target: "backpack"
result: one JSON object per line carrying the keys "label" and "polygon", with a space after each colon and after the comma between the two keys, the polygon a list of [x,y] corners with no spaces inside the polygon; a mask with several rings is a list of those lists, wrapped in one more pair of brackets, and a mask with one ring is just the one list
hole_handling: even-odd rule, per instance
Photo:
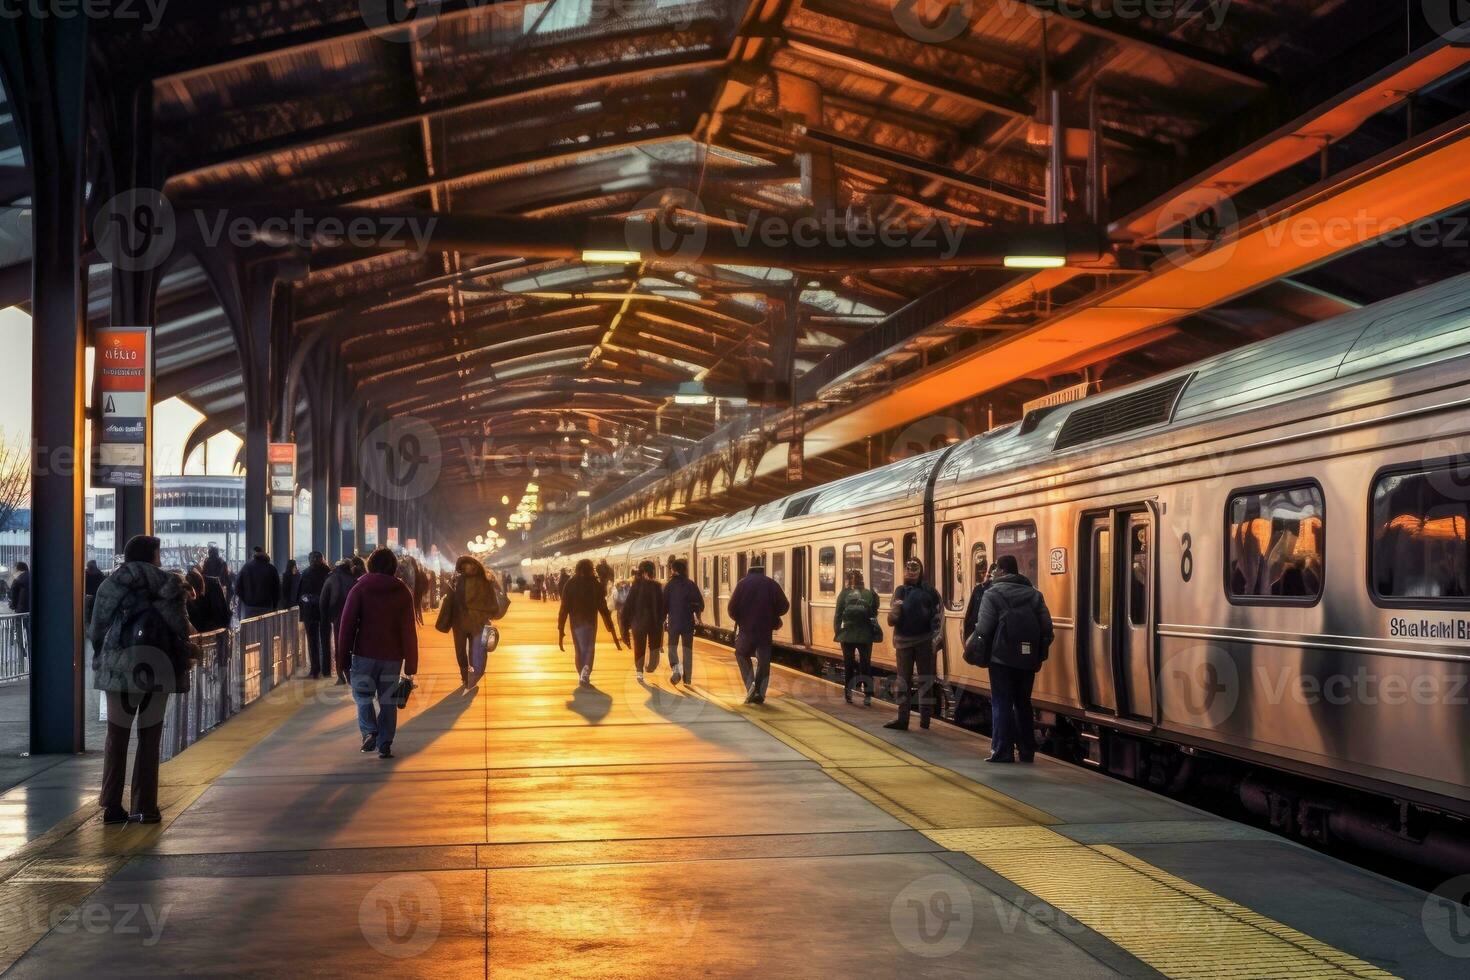
{"label": "backpack", "polygon": [[896,620],[892,622],[896,634],[906,636],[928,636],[932,631],[936,604],[933,594],[926,588],[919,586],[906,587],[899,603]]}
{"label": "backpack", "polygon": [[867,600],[868,593],[864,590],[854,590],[849,591],[840,612],[840,619],[843,629],[858,629],[868,625],[873,617],[872,607]]}
{"label": "backpack", "polygon": [[999,662],[1007,666],[1038,671],[1047,653],[1042,647],[1040,623],[1035,611],[1033,599],[1034,592],[1026,595],[1023,601],[1013,604],[1002,590],[996,593],[1001,607],[994,636],[989,645],[988,662]]}
{"label": "backpack", "polygon": [[510,604],[510,598],[508,593],[504,589],[497,586],[492,583],[492,588],[496,603],[496,610],[491,617],[493,619],[502,619],[507,615]]}
{"label": "backpack", "polygon": [[140,609],[134,597],[131,610],[122,621],[118,638],[119,649],[131,651],[133,681],[140,691],[167,691],[168,688],[158,676],[166,667],[173,673],[173,693],[187,693],[190,689],[190,658],[188,649],[151,601],[145,598]]}

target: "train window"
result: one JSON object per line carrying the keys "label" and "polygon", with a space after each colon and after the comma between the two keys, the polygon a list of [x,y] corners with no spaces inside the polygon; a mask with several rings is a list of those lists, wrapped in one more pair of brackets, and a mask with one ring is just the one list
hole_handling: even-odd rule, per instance
{"label": "train window", "polygon": [[984,581],[988,569],[986,544],[982,541],[973,545],[971,551],[971,557],[972,583],[977,584]]}
{"label": "train window", "polygon": [[963,609],[967,596],[965,589],[965,570],[966,556],[964,527],[959,524],[952,524],[945,527],[943,539],[942,574],[942,586],[944,600],[949,608],[955,610]]}
{"label": "train window", "polygon": [[1149,540],[1149,528],[1141,524],[1135,524],[1129,529],[1130,547],[1129,600],[1129,621],[1132,626],[1141,627],[1147,625],[1148,593],[1151,562]]}
{"label": "train window", "polygon": [[1035,583],[1038,581],[1038,544],[1036,523],[1032,521],[997,526],[994,538],[994,561],[1005,555],[1015,556],[1020,573]]}
{"label": "train window", "polygon": [[818,577],[819,591],[824,594],[833,594],[836,590],[836,550],[832,546],[820,549],[818,556]]}
{"label": "train window", "polygon": [[1104,527],[1099,527],[1094,530],[1094,541],[1092,550],[1093,564],[1091,571],[1091,593],[1092,619],[1096,625],[1104,627],[1110,626],[1113,618],[1113,582],[1111,545],[1111,529]]}
{"label": "train window", "polygon": [[861,574],[863,567],[863,549],[861,544],[851,543],[843,545],[842,587],[847,587],[851,575],[855,572]]}
{"label": "train window", "polygon": [[903,561],[905,565],[911,560],[919,557],[918,550],[918,536],[914,533],[909,533],[904,535],[903,542]]}
{"label": "train window", "polygon": [[785,556],[784,552],[778,551],[770,556],[770,563],[768,567],[769,574],[776,583],[784,590],[786,586],[785,571]]}
{"label": "train window", "polygon": [[720,583],[727,587],[730,585],[730,555],[723,555],[718,558],[719,564],[719,575]]}
{"label": "train window", "polygon": [[1227,589],[1230,597],[1257,601],[1284,600],[1314,602],[1322,595],[1325,548],[1325,509],[1321,489],[1310,483],[1236,493],[1230,498],[1227,517],[1228,521]]}
{"label": "train window", "polygon": [[702,590],[708,593],[711,589],[710,576],[710,567],[709,558],[706,556],[701,559],[701,568]]}
{"label": "train window", "polygon": [[1466,545],[1470,521],[1470,495],[1466,491],[1468,471],[1463,465],[1381,475],[1374,485],[1372,501],[1372,547],[1370,576],[1376,598],[1392,600],[1415,599],[1415,605],[1463,605],[1470,592],[1470,545]]}
{"label": "train window", "polygon": [[894,548],[892,539],[874,540],[870,546],[870,571],[868,587],[876,593],[882,596],[890,595],[894,589],[895,568],[894,563]]}

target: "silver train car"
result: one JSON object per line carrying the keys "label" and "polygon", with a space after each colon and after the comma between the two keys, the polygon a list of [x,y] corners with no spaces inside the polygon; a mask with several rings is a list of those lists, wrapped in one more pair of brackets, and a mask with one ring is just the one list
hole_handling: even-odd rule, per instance
{"label": "silver train car", "polygon": [[[1352,841],[1420,858],[1429,846],[1470,867],[1470,840],[1462,831],[1418,828],[1416,813],[1470,818],[1470,294],[1468,274],[1126,388],[1049,409],[965,442],[697,525],[674,528],[628,544],[620,578],[642,559],[687,558],[707,601],[706,624],[717,633],[728,630],[727,596],[756,555],[793,599],[777,643],[794,650],[833,658],[833,605],[847,569],[861,569],[870,588],[890,592],[908,556],[922,557],[946,604],[942,681],[961,710],[980,717],[988,679],[961,659],[963,610],[981,568],[1009,553],[1048,599],[1058,637],[1034,690],[1039,726],[1083,760],[1142,782],[1178,785],[1188,780],[1195,756],[1218,757],[1343,788],[1344,797],[1329,799],[1258,777],[1238,787],[1243,804],[1303,839]],[[874,648],[875,665],[894,665],[887,643]]]}

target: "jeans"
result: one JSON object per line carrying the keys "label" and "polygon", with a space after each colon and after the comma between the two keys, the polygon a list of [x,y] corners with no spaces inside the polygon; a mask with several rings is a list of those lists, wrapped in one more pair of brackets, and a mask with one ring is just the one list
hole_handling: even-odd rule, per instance
{"label": "jeans", "polygon": [[992,665],[989,670],[992,699],[992,755],[1011,759],[1013,751],[1018,750],[1021,759],[1027,761],[1034,757],[1036,749],[1033,711],[1031,697],[1035,674],[1030,671],[999,665]]}
{"label": "jeans", "polygon": [[340,679],[344,681],[347,677],[347,672],[336,666],[336,659],[334,651],[336,646],[339,623],[335,621],[329,622],[324,621],[323,643],[326,650],[326,664],[336,675]]}
{"label": "jeans", "polygon": [[470,649],[476,634],[467,633],[455,628],[453,635],[455,654],[463,684],[468,685],[470,676]]}
{"label": "jeans", "polygon": [[933,704],[933,690],[935,682],[936,657],[932,640],[927,639],[915,645],[896,649],[897,665],[896,679],[899,687],[898,706],[898,722],[904,726],[908,725],[912,706],[915,699],[914,674],[916,667],[918,674],[917,699],[921,722],[927,722],[931,716]]}
{"label": "jeans", "polygon": [[597,627],[595,623],[583,626],[573,625],[571,629],[576,668],[579,673],[585,669],[590,672],[594,664]]}
{"label": "jeans", "polygon": [[[694,631],[692,625],[682,630],[670,629],[667,638],[668,655],[671,668],[679,668],[682,662],[682,675],[686,684],[692,680],[693,650],[693,641]],[[684,659],[680,659],[679,650],[682,645]]]}
{"label": "jeans", "polygon": [[163,732],[167,695],[162,693],[126,693],[106,692],[108,718],[104,754],[100,803],[104,807],[121,807],[129,740],[135,719],[138,725],[137,744],[132,777],[130,813],[152,814],[158,810],[157,802],[161,738]]}
{"label": "jeans", "polygon": [[328,677],[333,675],[331,648],[330,625],[323,621],[303,623],[307,642],[310,675],[314,677],[321,676]]}
{"label": "jeans", "polygon": [[[741,631],[736,637],[735,648],[736,661],[739,668],[743,683],[749,692],[753,686],[758,697],[764,698],[769,683],[772,652],[772,641],[770,637],[759,639]],[[753,670],[751,662],[752,658],[756,662]]]}
{"label": "jeans", "polygon": [[860,685],[870,698],[874,690],[871,667],[872,644],[856,644],[842,643],[844,663],[844,683],[845,691],[849,696]]}
{"label": "jeans", "polygon": [[[397,706],[387,699],[398,682],[402,666],[402,661],[377,660],[353,655],[350,680],[354,700],[357,704],[360,732],[364,739],[376,736],[379,749],[390,746],[396,732]],[[375,698],[377,703],[376,712],[374,706]]]}
{"label": "jeans", "polygon": [[639,671],[645,670],[645,655],[647,655],[647,669],[651,671],[658,669],[661,637],[659,632],[647,632],[635,629],[632,633],[632,640],[635,664]]}

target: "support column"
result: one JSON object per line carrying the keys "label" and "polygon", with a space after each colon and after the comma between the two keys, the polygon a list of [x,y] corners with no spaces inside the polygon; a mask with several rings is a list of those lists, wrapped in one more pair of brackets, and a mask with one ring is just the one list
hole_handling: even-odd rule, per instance
{"label": "support column", "polygon": [[[269,360],[271,366],[269,387],[270,393],[269,404],[281,405],[271,431],[275,442],[294,442],[295,405],[282,405],[285,378],[290,360],[290,328],[291,298],[288,289],[278,288],[273,292],[269,328],[270,343]],[[284,573],[287,561],[293,557],[294,491],[293,494],[293,512],[289,514],[270,514],[270,542],[267,547],[278,570]]]}
{"label": "support column", "polygon": [[312,439],[312,549],[327,554],[336,518],[335,507],[331,498],[329,473],[332,465],[333,445],[332,406],[332,390],[325,372],[320,363],[313,375],[314,381],[307,395],[311,417]]}
{"label": "support column", "polygon": [[83,595],[85,479],[85,299],[81,275],[81,233],[84,211],[85,76],[87,60],[87,18],[19,18],[0,32],[0,67],[32,181],[33,231],[33,374],[32,571],[30,736],[32,754],[83,751]]}

